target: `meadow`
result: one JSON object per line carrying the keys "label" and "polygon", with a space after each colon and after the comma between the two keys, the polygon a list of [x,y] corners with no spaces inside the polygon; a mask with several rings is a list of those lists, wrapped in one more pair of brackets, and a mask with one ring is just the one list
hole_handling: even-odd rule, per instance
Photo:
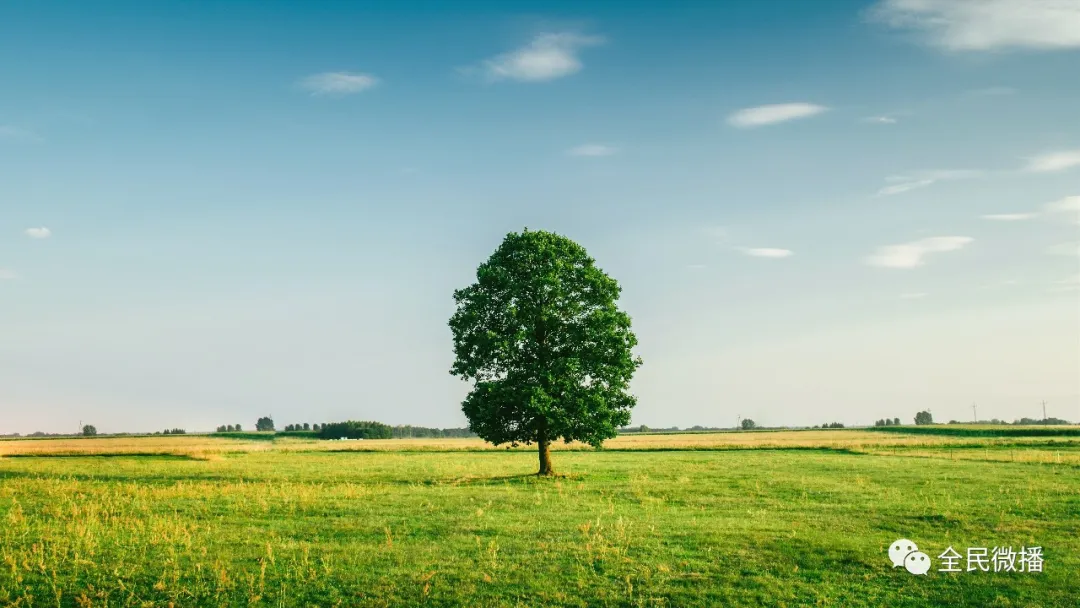
{"label": "meadow", "polygon": [[[1079,605],[1075,574],[1080,566],[1080,436],[983,436],[974,428],[970,434],[935,435],[867,430],[828,430],[620,436],[600,450],[562,444],[553,458],[560,477],[535,478],[536,455],[527,448],[506,450],[472,439],[337,441],[199,436],[0,440],[0,606],[950,606],[1059,607]],[[938,572],[938,556],[950,545],[963,554],[968,547],[1043,547],[1044,572]],[[930,574],[918,577],[891,565],[886,550],[898,538],[910,538],[935,561]]]}

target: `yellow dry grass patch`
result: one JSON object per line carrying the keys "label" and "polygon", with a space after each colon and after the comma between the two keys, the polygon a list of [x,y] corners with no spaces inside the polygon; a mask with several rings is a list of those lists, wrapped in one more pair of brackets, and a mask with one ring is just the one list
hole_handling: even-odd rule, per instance
{"label": "yellow dry grass patch", "polygon": [[226,453],[259,451],[273,449],[273,441],[249,441],[219,438],[205,435],[183,436],[148,436],[12,440],[0,441],[0,456],[83,456],[131,454],[136,455],[174,455],[208,459]]}
{"label": "yellow dry grass patch", "polygon": [[[0,441],[0,456],[61,456],[132,455],[171,455],[212,460],[224,454],[265,451],[286,452],[343,451],[446,451],[505,450],[506,446],[496,447],[478,438],[427,438],[333,441],[281,437],[270,440],[250,440],[216,437],[212,435],[187,435],[15,440]],[[770,449],[814,448],[877,452],[894,448],[914,456],[913,448],[929,450],[926,455],[973,459],[978,456],[953,456],[935,451],[951,447],[982,446],[988,450],[970,450],[982,454],[1003,446],[1044,445],[1048,437],[964,437],[891,433],[851,430],[807,430],[798,431],[731,432],[670,434],[624,434],[606,442],[604,448],[613,450]],[[1080,438],[1054,437],[1052,441],[1066,449],[1080,447]],[[554,450],[592,450],[589,446],[579,443],[567,444],[560,442],[553,445]],[[1044,456],[1018,456],[1005,451],[994,455],[995,460],[1039,459]],[[1072,462],[1076,455],[1066,454],[1061,461]],[[518,446],[518,450],[534,450],[533,446]]]}

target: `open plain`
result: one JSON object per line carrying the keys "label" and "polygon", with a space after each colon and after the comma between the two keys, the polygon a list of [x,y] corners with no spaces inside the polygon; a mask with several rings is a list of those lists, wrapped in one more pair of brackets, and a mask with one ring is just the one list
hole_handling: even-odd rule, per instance
{"label": "open plain", "polygon": [[[601,450],[562,444],[554,455],[556,479],[535,478],[536,454],[528,447],[506,450],[472,439],[330,441],[262,436],[223,439],[212,435],[0,440],[0,604],[8,606],[759,606],[952,606],[1053,607],[1077,605],[1074,574],[1080,567],[1080,439],[1075,428],[1040,436],[985,436],[970,426],[967,433],[946,435],[865,430],[779,431],[619,436]],[[950,546],[964,555],[968,548],[1042,547],[1042,572],[971,570],[941,573],[939,555]],[[887,547],[898,538],[912,539],[935,563],[925,577],[891,566]]]}

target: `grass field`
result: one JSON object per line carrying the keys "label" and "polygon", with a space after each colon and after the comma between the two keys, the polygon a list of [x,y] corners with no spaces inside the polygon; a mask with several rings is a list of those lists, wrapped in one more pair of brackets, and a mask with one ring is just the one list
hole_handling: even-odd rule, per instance
{"label": "grass field", "polygon": [[[1080,566],[1080,436],[990,437],[840,430],[669,435],[624,435],[600,452],[567,445],[554,456],[561,478],[537,479],[533,451],[495,449],[470,439],[337,442],[227,439],[206,436],[0,441],[0,605],[21,606],[952,606],[1062,607],[1079,605],[1075,574]],[[967,547],[1042,546],[1045,559],[1043,573],[938,572],[937,555],[951,545],[963,554]],[[892,568],[886,549],[901,537],[913,540],[936,561],[927,577]]]}

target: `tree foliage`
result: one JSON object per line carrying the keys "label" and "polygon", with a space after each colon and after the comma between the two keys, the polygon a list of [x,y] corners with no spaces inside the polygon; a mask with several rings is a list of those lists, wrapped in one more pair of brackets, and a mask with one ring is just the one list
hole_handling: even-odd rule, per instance
{"label": "tree foliage", "polygon": [[456,358],[450,373],[475,384],[462,405],[472,431],[492,444],[539,444],[542,474],[551,473],[548,446],[553,440],[580,441],[598,447],[630,421],[630,411],[637,401],[627,390],[631,377],[642,361],[631,353],[638,340],[631,331],[630,318],[616,306],[621,290],[617,282],[598,268],[582,246],[555,233],[526,230],[508,235],[492,256],[477,269],[475,284],[453,292],[457,310],[449,321]]}
{"label": "tree foliage", "polygon": [[741,421],[740,425],[743,430],[751,430],[757,427],[756,421],[746,418]]}
{"label": "tree foliage", "polygon": [[274,431],[274,423],[271,417],[260,417],[257,421],[255,427],[255,431]]}
{"label": "tree foliage", "polygon": [[82,427],[82,435],[87,436],[94,436],[98,434],[98,432],[95,426],[87,424]]}
{"label": "tree foliage", "polygon": [[915,416],[914,421],[916,425],[926,425],[933,424],[933,419],[931,413],[927,410],[918,412]]}

